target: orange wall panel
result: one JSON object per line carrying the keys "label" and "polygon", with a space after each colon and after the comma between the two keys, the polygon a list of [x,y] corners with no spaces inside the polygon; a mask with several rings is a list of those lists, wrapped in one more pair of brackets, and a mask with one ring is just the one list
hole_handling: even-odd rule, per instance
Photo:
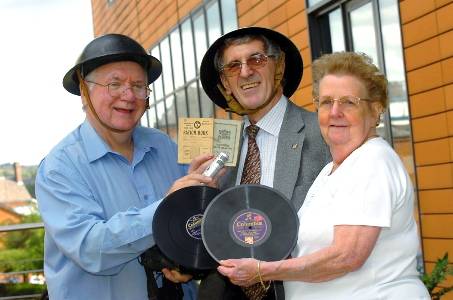
{"label": "orange wall panel", "polygon": [[436,15],[438,24],[438,29],[439,33],[442,33],[447,31],[451,29],[453,29],[453,3],[447,5],[442,7],[438,10],[437,11]]}
{"label": "orange wall panel", "polygon": [[434,262],[438,260],[436,259],[443,257],[443,256],[447,251],[450,255],[449,256],[449,261],[453,256],[453,243],[451,239],[435,239],[427,238],[423,240],[424,252],[424,256],[425,260],[429,262]]}
{"label": "orange wall panel", "polygon": [[288,33],[291,37],[292,36],[300,32],[304,29],[307,28],[307,17],[305,12],[300,12],[293,17],[288,20]]}
{"label": "orange wall panel", "polygon": [[445,101],[444,90],[445,89],[441,88],[436,89],[414,95],[411,98],[411,106],[410,106],[412,118],[416,118],[420,117],[439,113],[445,111]]}
{"label": "orange wall panel", "polygon": [[431,89],[436,88],[442,85],[442,67],[440,63],[436,63],[427,66],[407,73],[407,78],[409,93],[410,95],[421,92]]}
{"label": "orange wall panel", "polygon": [[415,143],[416,142],[447,137],[448,136],[447,121],[447,117],[446,113],[441,113],[435,115],[421,118],[412,120],[413,139]]}
{"label": "orange wall panel", "polygon": [[439,8],[450,3],[453,3],[453,0],[435,0],[436,7]]}
{"label": "orange wall panel", "polygon": [[447,31],[449,32],[444,33],[439,36],[439,43],[440,57],[443,58],[447,58],[453,56],[453,30]]}
{"label": "orange wall panel", "polygon": [[305,1],[295,0],[290,0],[285,2],[287,3],[285,4],[287,12],[288,18],[290,18],[302,11],[305,10]]}
{"label": "orange wall panel", "polygon": [[[429,190],[420,191],[419,196],[420,206],[419,206],[422,214],[431,213],[449,213],[453,214],[453,188],[451,189]],[[453,252],[452,257],[453,259]]]}
{"label": "orange wall panel", "polygon": [[[410,47],[405,50],[406,70],[408,71],[425,66],[434,62],[437,62],[440,58],[440,44],[438,36],[430,39]],[[426,50],[429,49],[429,51]]]}
{"label": "orange wall panel", "polygon": [[423,225],[423,231],[424,237],[429,238],[448,238],[453,239],[453,214],[426,214],[421,216],[421,220]]}
{"label": "orange wall panel", "polygon": [[433,37],[433,36],[437,35],[437,23],[436,14],[433,12],[420,18],[403,25],[402,27],[403,37],[403,43],[405,47],[415,44]]}
{"label": "orange wall panel", "polygon": [[449,141],[446,137],[445,139],[433,140],[425,142],[416,143],[414,146],[416,162],[416,166],[431,165],[436,164],[447,163],[451,161],[449,145]]}
{"label": "orange wall panel", "polygon": [[446,84],[453,83],[453,56],[452,58],[444,60],[441,63],[443,79],[443,83]]}
{"label": "orange wall panel", "polygon": [[430,166],[423,166],[417,167],[418,188],[423,190],[426,189],[436,189],[453,188],[453,164],[442,164]]}
{"label": "orange wall panel", "polygon": [[406,0],[401,3],[401,22],[404,24],[410,21],[420,17],[431,12],[435,9],[435,0],[422,0],[424,1],[416,0]]}

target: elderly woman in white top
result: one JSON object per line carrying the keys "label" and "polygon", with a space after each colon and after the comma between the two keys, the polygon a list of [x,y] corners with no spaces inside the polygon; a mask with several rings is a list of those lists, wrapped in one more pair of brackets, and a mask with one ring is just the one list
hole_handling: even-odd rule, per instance
{"label": "elderly woman in white top", "polygon": [[323,137],[329,146],[333,161],[324,167],[311,187],[303,205],[298,213],[300,224],[297,245],[290,259],[280,261],[266,262],[248,258],[221,261],[218,270],[235,284],[247,287],[261,281],[284,280],[286,299],[430,299],[426,289],[420,280],[416,268],[416,257],[419,247],[417,228],[413,215],[414,194],[410,179],[400,159],[387,142],[377,135],[376,128],[382,113],[388,105],[387,80],[366,55],[348,52],[342,52],[323,56],[313,63],[313,87],[314,103],[318,111],[319,123]]}

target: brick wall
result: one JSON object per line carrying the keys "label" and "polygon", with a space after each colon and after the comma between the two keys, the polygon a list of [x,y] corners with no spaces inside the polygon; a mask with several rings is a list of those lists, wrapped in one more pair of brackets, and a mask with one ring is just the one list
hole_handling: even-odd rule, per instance
{"label": "brick wall", "polygon": [[95,37],[107,33],[121,33],[130,36],[142,44],[147,50],[162,38],[167,35],[172,28],[194,8],[200,4],[203,0],[117,0],[110,6],[106,0],[92,0],[92,4],[94,31]]}
{"label": "brick wall", "polygon": [[[402,0],[400,4],[400,8],[406,68],[415,154],[416,171],[418,179],[419,198],[421,217],[421,226],[425,260],[427,270],[431,270],[436,259],[442,256],[446,250],[450,253],[450,261],[453,257],[453,0]],[[453,299],[453,294],[448,294],[444,299]],[[448,284],[453,285],[453,279]]]}

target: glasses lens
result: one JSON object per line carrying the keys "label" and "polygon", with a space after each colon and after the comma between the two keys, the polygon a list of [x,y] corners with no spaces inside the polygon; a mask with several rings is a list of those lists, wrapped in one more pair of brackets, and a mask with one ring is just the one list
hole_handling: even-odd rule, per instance
{"label": "glasses lens", "polygon": [[319,103],[319,107],[322,108],[329,108],[333,105],[334,99],[333,99],[330,97],[322,97],[318,98]]}
{"label": "glasses lens", "polygon": [[131,88],[136,98],[141,99],[145,99],[149,94],[149,89],[144,85],[133,85]]}
{"label": "glasses lens", "polygon": [[222,71],[226,76],[231,76],[235,75],[239,73],[241,68],[241,62],[235,61],[236,62],[232,62],[223,66]]}
{"label": "glasses lens", "polygon": [[254,55],[247,59],[247,64],[249,67],[256,68],[260,68],[264,66],[267,62],[267,58],[265,55],[261,54],[256,54],[258,55]]}
{"label": "glasses lens", "polygon": [[[118,97],[129,88],[126,84],[122,84],[117,82],[112,82],[108,84],[108,88],[109,92],[112,97]],[[137,99],[143,99],[147,98],[149,94],[149,90],[146,85],[135,84],[130,87],[130,88],[132,92]]]}
{"label": "glasses lens", "polygon": [[339,99],[340,104],[341,104],[345,106],[357,106],[359,104],[360,98],[352,96],[344,96]]}

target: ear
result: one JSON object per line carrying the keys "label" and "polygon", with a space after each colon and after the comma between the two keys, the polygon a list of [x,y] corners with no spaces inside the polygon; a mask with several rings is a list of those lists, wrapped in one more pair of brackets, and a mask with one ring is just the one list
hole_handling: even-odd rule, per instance
{"label": "ear", "polygon": [[381,114],[385,111],[384,110],[382,104],[378,101],[373,101],[375,102],[371,102],[371,112],[376,121],[376,124],[379,124]]}
{"label": "ear", "polygon": [[226,77],[222,74],[220,74],[220,79],[222,84],[224,88],[226,93],[230,95],[231,95],[232,92],[231,91],[230,86]]}

